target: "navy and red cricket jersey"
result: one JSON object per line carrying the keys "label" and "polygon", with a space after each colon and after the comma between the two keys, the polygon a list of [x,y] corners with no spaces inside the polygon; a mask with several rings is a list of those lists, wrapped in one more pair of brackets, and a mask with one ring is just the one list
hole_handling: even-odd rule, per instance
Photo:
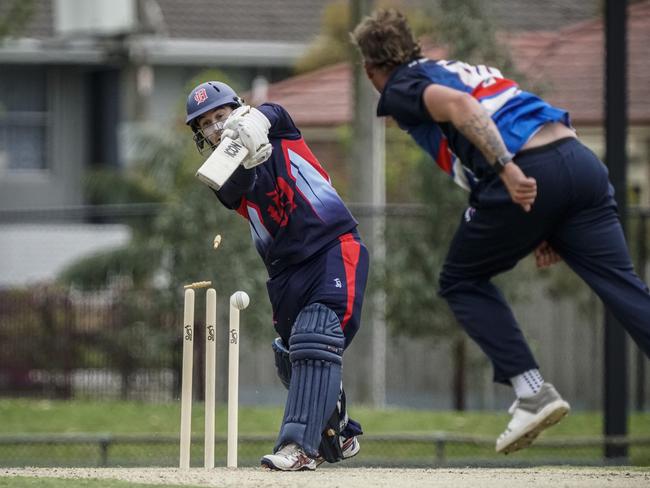
{"label": "navy and red cricket jersey", "polygon": [[303,261],[328,245],[339,236],[356,228],[357,223],[332,185],[328,175],[305,142],[287,111],[278,104],[266,103],[257,108],[270,120],[269,140],[273,147],[272,156],[264,163],[249,170],[239,168],[217,194],[225,205],[236,210],[248,220],[256,249],[264,261],[270,276],[274,276],[288,266]]}
{"label": "navy and red cricket jersey", "polygon": [[356,229],[357,223],[332,185],[328,175],[305,142],[287,111],[278,104],[264,103],[257,108],[270,120],[269,140],[273,147],[272,155],[264,163],[249,170],[240,167],[216,194],[222,203],[248,220],[255,247],[265,263],[270,277],[268,288],[273,307],[276,329],[287,343],[294,320],[304,306],[318,302],[330,307],[339,317],[348,344],[358,328],[362,302],[368,273],[368,255]]}

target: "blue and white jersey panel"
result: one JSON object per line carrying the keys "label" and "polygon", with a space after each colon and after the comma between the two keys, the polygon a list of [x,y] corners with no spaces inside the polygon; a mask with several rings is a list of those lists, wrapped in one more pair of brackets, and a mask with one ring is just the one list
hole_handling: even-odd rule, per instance
{"label": "blue and white jersey panel", "polygon": [[316,215],[326,215],[328,212],[328,208],[340,201],[340,197],[331,184],[328,176],[321,173],[308,161],[297,152],[287,147],[287,154],[290,164],[289,168],[289,173],[295,182],[297,189],[310,204]]}
{"label": "blue and white jersey panel", "polygon": [[442,169],[453,177],[460,186],[470,190],[490,166],[481,153],[452,124],[435,122],[431,117],[423,101],[423,93],[428,85],[437,84],[468,93],[478,101],[492,118],[510,152],[516,153],[545,123],[559,121],[570,127],[569,115],[566,111],[552,106],[535,95],[521,90],[516,82],[504,77],[498,69],[483,65],[472,65],[458,61],[421,59],[399,66],[391,75],[380,97],[377,112],[380,116],[390,115],[413,137],[416,142],[428,152]]}

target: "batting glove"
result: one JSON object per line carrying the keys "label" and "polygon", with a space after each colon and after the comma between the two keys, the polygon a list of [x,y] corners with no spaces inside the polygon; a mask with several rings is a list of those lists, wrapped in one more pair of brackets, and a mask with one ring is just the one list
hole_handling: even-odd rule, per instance
{"label": "batting glove", "polygon": [[259,147],[259,149],[253,154],[249,153],[244,159],[241,163],[247,170],[261,164],[268,160],[272,153],[272,146],[269,142]]}
{"label": "batting glove", "polygon": [[248,106],[242,106],[231,113],[224,125],[224,129],[223,136],[233,139],[240,139],[242,144],[248,149],[249,153],[255,156],[265,145],[269,144],[268,133],[271,125],[269,120],[258,109]]}
{"label": "batting glove", "polygon": [[[236,132],[237,123],[241,120],[241,118],[248,114],[251,108],[249,105],[243,105],[238,107],[230,113],[224,124],[225,129],[230,127],[226,127],[226,123],[229,123]],[[234,138],[229,136],[227,137]]]}

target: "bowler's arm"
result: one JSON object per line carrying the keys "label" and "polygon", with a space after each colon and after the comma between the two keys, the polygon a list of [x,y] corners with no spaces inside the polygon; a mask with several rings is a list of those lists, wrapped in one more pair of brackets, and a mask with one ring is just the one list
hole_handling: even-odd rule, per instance
{"label": "bowler's arm", "polygon": [[[467,93],[462,91],[431,83],[423,92],[423,100],[428,112],[435,122],[450,122],[479,150],[493,167],[497,159],[509,154],[504,142],[496,126],[487,112],[474,97]],[[519,167],[510,161],[506,163],[499,175],[503,181],[513,201],[521,206],[525,211],[529,211],[535,199],[537,190],[535,180],[525,176]]]}
{"label": "bowler's arm", "polygon": [[431,84],[425,90],[423,96],[425,105],[429,113],[436,122],[450,122],[475,146],[479,149],[489,163],[493,164],[498,158],[509,153],[496,126],[489,115],[476,99],[467,93],[436,84]]}

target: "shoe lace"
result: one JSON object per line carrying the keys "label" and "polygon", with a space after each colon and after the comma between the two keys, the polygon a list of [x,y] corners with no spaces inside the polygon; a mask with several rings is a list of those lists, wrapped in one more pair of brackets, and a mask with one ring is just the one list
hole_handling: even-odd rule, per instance
{"label": "shoe lace", "polygon": [[[509,406],[508,413],[513,416],[516,410],[519,406],[519,399],[516,399],[510,407]],[[506,437],[511,431],[510,424],[511,423],[509,423],[505,430],[499,435],[499,439]]]}
{"label": "shoe lace", "polygon": [[290,457],[296,457],[302,453],[301,447],[294,443],[290,443],[283,446],[276,454],[285,456]]}
{"label": "shoe lace", "polygon": [[515,412],[518,407],[520,402],[519,399],[516,399],[510,407],[509,406],[508,412],[510,415],[514,415]]}

